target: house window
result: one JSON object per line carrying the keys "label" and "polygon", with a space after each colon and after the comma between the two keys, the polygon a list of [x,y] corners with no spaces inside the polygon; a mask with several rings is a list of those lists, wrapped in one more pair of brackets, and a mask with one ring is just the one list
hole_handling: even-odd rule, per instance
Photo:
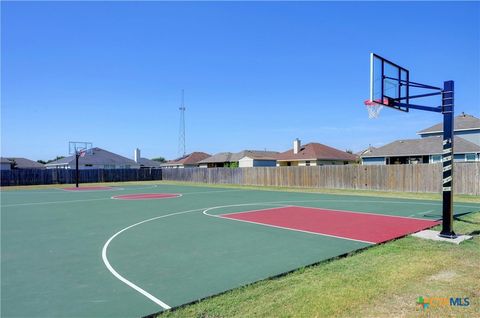
{"label": "house window", "polygon": [[432,155],[431,158],[431,163],[436,163],[441,162],[442,158],[442,156],[440,155]]}
{"label": "house window", "polygon": [[465,161],[465,154],[454,154],[454,161],[457,162],[461,162]]}
{"label": "house window", "polygon": [[476,161],[476,154],[472,153],[468,153],[470,154],[465,154],[466,161]]}
{"label": "house window", "polygon": [[305,164],[306,166],[310,166],[310,161],[306,161]]}
{"label": "house window", "polygon": [[94,165],[90,164],[85,164],[85,167],[92,167]]}

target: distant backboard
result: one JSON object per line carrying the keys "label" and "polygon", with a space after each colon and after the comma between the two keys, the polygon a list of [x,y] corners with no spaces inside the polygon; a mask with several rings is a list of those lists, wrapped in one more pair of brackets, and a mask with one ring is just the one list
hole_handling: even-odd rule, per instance
{"label": "distant backboard", "polygon": [[72,155],[83,153],[86,154],[91,154],[92,152],[93,144],[90,142],[69,142],[69,154]]}
{"label": "distant backboard", "polygon": [[392,62],[373,53],[371,53],[370,86],[370,102],[373,102],[399,110],[408,112],[408,106],[399,106],[393,105],[393,102],[400,102],[405,104],[409,104],[409,71],[406,69]]}

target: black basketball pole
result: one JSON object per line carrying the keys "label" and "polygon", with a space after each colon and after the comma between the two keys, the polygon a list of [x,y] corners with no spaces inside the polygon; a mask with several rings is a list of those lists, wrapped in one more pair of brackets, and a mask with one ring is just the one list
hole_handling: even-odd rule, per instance
{"label": "black basketball pole", "polygon": [[76,161],[76,188],[80,187],[79,186],[79,162],[80,152],[76,151],[75,153]]}
{"label": "black basketball pole", "polygon": [[442,111],[444,119],[443,126],[443,152],[442,156],[443,170],[442,188],[443,200],[442,217],[443,215],[442,230],[439,236],[449,238],[455,238],[457,237],[453,230],[453,202],[452,198],[453,194],[453,166],[454,158],[453,154],[454,140],[454,81],[445,81],[442,93]]}
{"label": "black basketball pole", "polygon": [[443,198],[442,209],[442,229],[439,235],[446,238],[456,238],[457,236],[453,230],[453,187],[454,137],[454,81],[445,81],[443,89],[425,85],[425,88],[436,89],[441,92],[414,96],[416,97],[432,96],[438,94],[442,96],[442,106],[434,107],[394,102],[393,105],[426,111],[439,112],[443,113],[443,140],[442,163],[442,194]]}

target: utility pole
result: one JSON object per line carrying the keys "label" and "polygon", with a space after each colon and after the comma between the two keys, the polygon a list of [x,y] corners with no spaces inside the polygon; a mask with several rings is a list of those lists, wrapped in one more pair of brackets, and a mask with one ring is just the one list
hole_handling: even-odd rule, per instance
{"label": "utility pole", "polygon": [[186,155],[185,126],[185,111],[186,109],[184,103],[184,91],[182,88],[181,97],[181,106],[179,107],[180,113],[180,122],[179,131],[178,150],[178,154],[181,158],[182,157]]}

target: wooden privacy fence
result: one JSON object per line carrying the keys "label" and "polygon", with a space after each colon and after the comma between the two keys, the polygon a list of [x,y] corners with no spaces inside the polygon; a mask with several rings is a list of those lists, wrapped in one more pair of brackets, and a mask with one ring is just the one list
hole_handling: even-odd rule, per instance
{"label": "wooden privacy fence", "polygon": [[[75,170],[69,169],[16,169],[12,170],[3,170],[0,172],[1,186],[29,185],[50,184],[56,184],[75,183]],[[89,170],[80,170],[80,183],[109,182],[132,181],[162,180],[162,169],[91,169]]]}
{"label": "wooden privacy fence", "polygon": [[[318,188],[354,189],[411,192],[441,192],[441,164],[417,164],[413,165],[354,165],[295,167],[216,168],[155,169],[102,169],[80,170],[80,183],[135,181],[158,180],[187,181],[214,184],[228,184],[266,186]],[[13,169],[0,172],[1,186],[75,183],[75,171],[68,169]],[[476,163],[454,163],[454,193],[461,194],[480,195],[480,162]]]}
{"label": "wooden privacy fence", "polygon": [[[214,184],[230,184],[264,186],[293,187],[318,188],[353,189],[410,192],[441,192],[442,164],[416,164],[414,165],[353,165],[294,167],[261,167],[232,169],[228,168],[196,168],[174,169],[163,169],[162,178],[164,180],[196,182]],[[454,163],[454,193],[461,194],[480,195],[480,163]]]}

